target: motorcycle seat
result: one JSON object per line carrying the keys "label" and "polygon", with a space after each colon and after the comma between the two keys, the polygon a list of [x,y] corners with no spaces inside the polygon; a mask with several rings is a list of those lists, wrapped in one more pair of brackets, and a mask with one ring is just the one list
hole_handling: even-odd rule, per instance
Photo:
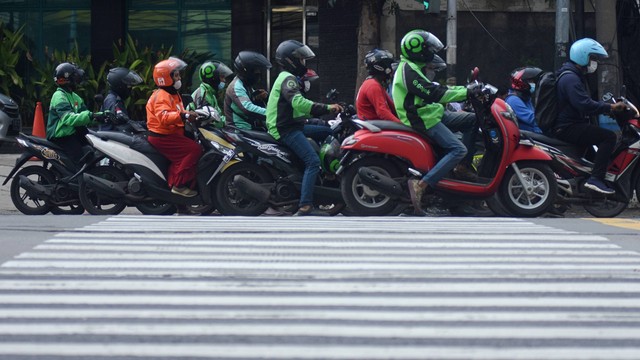
{"label": "motorcycle seat", "polygon": [[240,133],[250,138],[267,142],[276,143],[278,143],[278,141],[272,137],[269,133],[261,131],[248,130],[242,129],[237,129]]}
{"label": "motorcycle seat", "polygon": [[100,131],[94,134],[104,140],[113,140],[117,142],[131,146],[134,142],[134,136],[115,131]]}
{"label": "motorcycle seat", "polygon": [[52,142],[40,137],[27,135],[23,133],[20,134],[30,141],[37,144],[54,149],[59,151],[63,151],[63,149],[58,145]]}
{"label": "motorcycle seat", "polygon": [[401,131],[415,133],[420,133],[410,127],[398,122],[387,120],[368,120],[367,122],[381,129],[382,130]]}
{"label": "motorcycle seat", "polygon": [[541,134],[529,131],[524,130],[520,130],[520,133],[526,137],[533,139],[533,140],[541,142],[545,144],[555,146],[572,147],[573,145],[558,139]]}

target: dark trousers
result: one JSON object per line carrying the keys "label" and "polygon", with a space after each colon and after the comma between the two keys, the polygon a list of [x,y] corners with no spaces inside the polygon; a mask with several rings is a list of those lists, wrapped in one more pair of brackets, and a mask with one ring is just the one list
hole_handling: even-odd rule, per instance
{"label": "dark trousers", "polygon": [[592,172],[592,176],[601,180],[604,180],[610,156],[615,148],[617,137],[614,132],[597,126],[585,123],[579,123],[570,125],[558,131],[557,138],[564,141],[574,144],[587,147],[588,146],[596,145],[598,148],[595,158]]}

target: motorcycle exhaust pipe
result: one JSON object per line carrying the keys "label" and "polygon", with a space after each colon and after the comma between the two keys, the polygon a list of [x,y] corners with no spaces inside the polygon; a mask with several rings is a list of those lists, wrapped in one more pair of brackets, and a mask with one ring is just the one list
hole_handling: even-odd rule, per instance
{"label": "motorcycle exhaust pipe", "polygon": [[93,175],[85,173],[83,176],[82,180],[86,183],[88,187],[100,194],[112,198],[122,198],[126,196],[125,191],[115,183],[107,180],[103,178],[97,177]]}
{"label": "motorcycle exhaust pipe", "polygon": [[52,192],[41,184],[34,182],[25,176],[20,174],[19,179],[19,184],[21,188],[25,189],[27,193],[30,197],[39,198],[44,197],[49,198],[52,196]]}
{"label": "motorcycle exhaust pipe", "polygon": [[235,175],[233,182],[234,184],[240,191],[261,203],[266,203],[270,196],[270,192],[258,184],[252,181],[241,175]]}
{"label": "motorcycle exhaust pipe", "polygon": [[400,183],[389,177],[367,167],[362,167],[358,169],[358,174],[361,182],[367,186],[384,194],[393,198],[398,198],[408,196],[404,192]]}

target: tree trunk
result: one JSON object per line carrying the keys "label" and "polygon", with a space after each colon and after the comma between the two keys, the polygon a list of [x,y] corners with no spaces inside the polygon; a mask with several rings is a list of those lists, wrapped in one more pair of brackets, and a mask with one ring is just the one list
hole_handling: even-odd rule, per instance
{"label": "tree trunk", "polygon": [[356,82],[356,92],[368,74],[364,65],[364,58],[367,53],[374,48],[379,47],[380,41],[380,17],[384,0],[360,0],[360,15],[358,31],[358,54],[357,58],[358,64],[358,72]]}

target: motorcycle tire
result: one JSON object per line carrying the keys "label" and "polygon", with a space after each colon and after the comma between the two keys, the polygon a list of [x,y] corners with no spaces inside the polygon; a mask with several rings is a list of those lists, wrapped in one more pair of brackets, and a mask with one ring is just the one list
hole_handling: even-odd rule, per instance
{"label": "motorcycle tire", "polygon": [[221,214],[225,215],[246,216],[258,216],[265,212],[270,205],[267,203],[261,203],[254,199],[240,192],[234,184],[234,176],[241,175],[254,182],[259,183],[267,183],[273,181],[272,177],[267,170],[256,164],[248,162],[239,162],[226,169],[220,176],[217,182],[214,190],[215,194],[215,206]]}
{"label": "motorcycle tire", "polygon": [[610,218],[615,217],[624,211],[628,207],[628,202],[620,202],[612,200],[605,199],[601,200],[597,200],[592,203],[588,205],[584,205],[583,208],[590,214],[595,217],[602,218]]}
{"label": "motorcycle tire", "polygon": [[534,190],[532,195],[527,195],[512,167],[508,168],[500,185],[500,198],[506,209],[515,216],[522,217],[536,217],[545,213],[549,207],[555,203],[558,189],[555,174],[549,166],[540,162],[521,162],[518,166],[523,177],[533,186]]}
{"label": "motorcycle tire", "polygon": [[[127,206],[125,198],[116,199],[100,194],[87,186],[86,182],[81,180],[79,184],[79,197],[82,205],[86,211],[93,215],[116,215],[122,212]],[[115,167],[109,166],[98,166],[87,171],[88,174],[114,182],[126,182],[128,179],[127,175],[121,170]]]}
{"label": "motorcycle tire", "polygon": [[488,208],[493,212],[495,216],[500,217],[511,217],[514,215],[509,211],[508,211],[500,198],[498,192],[489,198],[485,199],[485,202]]}
{"label": "motorcycle tire", "polygon": [[394,178],[400,176],[397,166],[392,162],[388,160],[374,157],[366,157],[350,165],[343,174],[341,182],[341,189],[342,195],[347,207],[352,214],[359,216],[383,216],[391,214],[398,206],[398,201],[373,189],[361,182],[358,171],[361,167],[368,167],[384,175]]}
{"label": "motorcycle tire", "polygon": [[169,203],[146,202],[144,203],[140,203],[135,206],[138,211],[145,215],[164,216],[172,215],[177,212],[177,208],[173,205]]}
{"label": "motorcycle tire", "polygon": [[52,208],[48,201],[42,198],[34,197],[29,196],[26,190],[19,186],[20,176],[24,176],[39,184],[46,185],[55,183],[56,181],[55,175],[49,170],[41,166],[29,166],[22,169],[15,174],[12,180],[10,190],[10,195],[13,203],[17,210],[26,215],[43,215],[48,213]]}

